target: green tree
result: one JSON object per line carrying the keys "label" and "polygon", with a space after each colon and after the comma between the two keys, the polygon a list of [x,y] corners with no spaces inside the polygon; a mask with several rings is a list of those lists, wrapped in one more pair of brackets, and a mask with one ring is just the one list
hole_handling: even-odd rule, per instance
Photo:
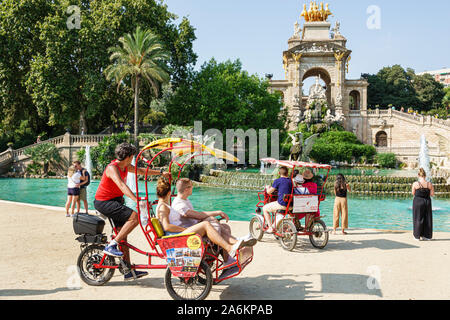
{"label": "green tree", "polygon": [[284,118],[280,111],[282,107],[278,94],[268,92],[269,83],[255,75],[250,75],[242,69],[242,65],[239,60],[220,63],[213,59],[202,65],[199,71],[191,72],[187,82],[175,90],[174,96],[166,106],[168,121],[173,124],[185,126],[192,126],[195,120],[202,120],[204,130],[215,128],[223,132],[227,129],[240,129],[247,130],[251,128],[256,129],[282,129],[284,125]]}
{"label": "green tree", "polygon": [[[45,131],[49,137],[64,133],[66,127],[79,132],[83,126],[86,132],[98,132],[115,122],[126,122],[132,118],[133,93],[130,89],[117,92],[116,86],[106,80],[102,73],[109,63],[108,48],[117,44],[118,38],[140,26],[153,30],[161,39],[171,55],[168,67],[172,77],[171,81],[174,88],[185,80],[196,61],[197,56],[193,51],[192,43],[195,39],[194,29],[187,18],[182,18],[180,23],[174,23],[179,18],[169,11],[166,4],[157,0],[117,0],[113,1],[101,0],[5,0],[0,2],[0,111],[3,116],[0,122],[0,151],[9,140],[15,142],[14,148],[20,147],[34,140],[37,134]],[[66,23],[71,13],[67,13],[67,8],[73,4],[81,9],[81,29],[68,29]],[[142,100],[141,105],[148,105],[154,92],[143,86],[140,96]],[[16,133],[23,120],[28,120],[29,132]]]}
{"label": "green tree", "polygon": [[155,96],[158,96],[160,86],[164,83],[169,82],[170,78],[167,69],[166,63],[169,58],[169,54],[164,48],[158,37],[149,30],[142,30],[138,27],[133,35],[128,34],[118,40],[123,45],[110,48],[109,51],[111,54],[110,59],[113,63],[105,69],[105,74],[108,81],[113,79],[118,85],[118,90],[126,78],[130,78],[131,86],[134,93],[134,139],[137,146],[137,140],[139,132],[139,93],[141,81],[149,85],[154,92]]}
{"label": "green tree", "polygon": [[434,77],[428,74],[422,75],[415,75],[414,78],[413,85],[416,95],[418,102],[418,109],[421,111],[428,111],[432,109],[436,109],[442,107],[442,101],[445,95],[444,86],[440,83],[435,80]]}
{"label": "green tree", "polygon": [[316,161],[322,163],[329,163],[333,160],[342,162],[345,161],[349,162],[353,160],[359,160],[363,158],[366,160],[372,159],[376,153],[376,149],[372,146],[362,144],[353,133],[345,131],[328,131],[330,132],[323,133],[313,146],[310,156],[312,158]]}
{"label": "green tree", "polygon": [[30,144],[35,140],[38,133],[43,131],[50,132],[45,119],[39,117],[31,97],[27,92],[25,81],[27,75],[30,71],[30,62],[36,53],[44,49],[39,38],[40,34],[37,25],[44,17],[53,12],[50,2],[45,0],[31,0],[27,1],[3,0],[0,4],[0,112],[1,116],[0,123],[0,152],[6,148],[6,143],[13,142],[13,148],[19,148]]}
{"label": "green tree", "polygon": [[376,160],[379,165],[384,168],[395,168],[397,164],[397,162],[396,155],[392,153],[383,153],[377,155]]}
{"label": "green tree", "polygon": [[424,112],[439,108],[444,94],[442,84],[436,81],[432,76],[427,74],[423,75],[416,75],[413,69],[404,69],[399,65],[393,65],[395,66],[382,68],[376,75],[366,74],[362,74],[362,78],[366,79],[369,83],[368,92],[368,104],[371,108],[378,106],[382,108],[388,108],[389,106],[402,107],[406,109],[410,107]]}
{"label": "green tree", "polygon": [[31,158],[34,166],[38,165],[43,168],[43,174],[47,174],[50,164],[58,165],[62,160],[59,151],[55,145],[50,143],[44,143],[36,146],[25,149],[24,153]]}
{"label": "green tree", "polygon": [[444,89],[444,94],[445,94],[443,98],[442,103],[443,107],[447,109],[447,112],[450,108],[450,87],[448,87]]}

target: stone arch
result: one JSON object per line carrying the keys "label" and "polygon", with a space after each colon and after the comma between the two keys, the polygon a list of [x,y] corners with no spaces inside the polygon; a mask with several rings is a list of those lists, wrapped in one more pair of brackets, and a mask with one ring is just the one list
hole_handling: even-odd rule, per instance
{"label": "stone arch", "polygon": [[[312,67],[304,71],[304,72],[301,78],[302,79],[302,83],[307,79],[311,77],[315,77],[320,76],[320,78],[324,81],[326,88],[326,93],[328,105],[332,106],[331,105],[331,82],[332,84],[331,76],[329,71],[321,67]],[[304,92],[307,96],[310,92]]]}
{"label": "stone arch", "polygon": [[352,90],[349,95],[349,109],[352,110],[361,110],[361,93],[357,90]]}
{"label": "stone arch", "polygon": [[375,146],[378,147],[388,147],[388,136],[386,132],[384,131],[380,131],[376,134],[375,141]]}

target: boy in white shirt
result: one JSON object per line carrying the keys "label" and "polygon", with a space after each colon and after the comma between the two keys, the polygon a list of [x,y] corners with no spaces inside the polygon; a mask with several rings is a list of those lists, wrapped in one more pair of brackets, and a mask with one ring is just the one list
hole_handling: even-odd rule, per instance
{"label": "boy in white shirt", "polygon": [[[247,245],[245,246],[253,246],[258,242],[250,234],[246,236],[237,239],[231,235],[231,228],[226,224],[222,224],[214,217],[221,216],[228,224],[229,219],[228,215],[221,211],[201,212],[195,211],[192,204],[187,198],[192,195],[193,185],[189,179],[184,178],[179,180],[176,185],[178,194],[176,198],[172,201],[172,208],[178,211],[182,217],[181,220],[183,228],[188,228],[202,221],[209,221],[213,226],[221,235],[226,241],[232,244],[236,243],[238,241],[243,240]],[[226,264],[230,264],[232,262],[228,260]],[[227,260],[226,254],[223,259]]]}

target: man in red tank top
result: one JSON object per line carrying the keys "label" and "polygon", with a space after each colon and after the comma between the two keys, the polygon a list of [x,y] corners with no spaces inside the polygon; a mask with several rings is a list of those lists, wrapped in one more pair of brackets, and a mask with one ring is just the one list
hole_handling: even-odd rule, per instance
{"label": "man in red tank top", "polygon": [[[139,223],[138,213],[124,205],[124,201],[123,196],[125,195],[133,201],[137,203],[136,196],[125,183],[128,171],[135,172],[135,167],[131,165],[133,158],[137,152],[136,147],[128,143],[124,143],[116,147],[115,152],[117,159],[111,162],[106,168],[103,175],[95,196],[94,206],[97,211],[112,219],[118,231],[117,236],[105,248],[104,253],[112,256],[121,257],[130,264],[129,250],[126,246],[122,247],[123,252],[116,247],[123,240],[127,241],[127,236]],[[152,170],[148,169],[148,175],[160,175],[161,171]],[[145,272],[134,271],[138,278],[148,274]],[[138,168],[137,173],[143,175],[147,169]],[[125,280],[132,279],[133,275],[130,273],[125,275]],[[169,177],[170,174],[167,172],[162,175]]]}

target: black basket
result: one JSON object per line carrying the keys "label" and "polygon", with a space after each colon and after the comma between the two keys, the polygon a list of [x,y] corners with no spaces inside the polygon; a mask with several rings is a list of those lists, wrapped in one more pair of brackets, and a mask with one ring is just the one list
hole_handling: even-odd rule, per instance
{"label": "black basket", "polygon": [[104,220],[96,216],[87,214],[78,213],[73,216],[73,227],[75,234],[80,235],[97,235],[102,234],[105,224]]}

